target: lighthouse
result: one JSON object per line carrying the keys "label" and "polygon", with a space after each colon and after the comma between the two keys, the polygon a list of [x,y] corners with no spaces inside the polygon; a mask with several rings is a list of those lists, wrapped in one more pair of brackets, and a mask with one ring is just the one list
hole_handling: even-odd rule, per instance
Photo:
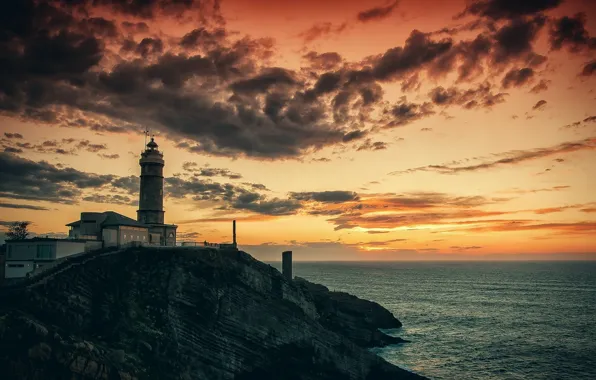
{"label": "lighthouse", "polygon": [[164,223],[164,209],[163,205],[164,191],[164,178],[163,173],[164,163],[163,153],[159,151],[158,145],[152,137],[145,150],[141,154],[139,162],[141,169],[139,199],[139,208],[137,212],[137,221],[144,224],[148,225],[152,243],[155,244],[173,246],[176,244],[176,232],[177,226]]}

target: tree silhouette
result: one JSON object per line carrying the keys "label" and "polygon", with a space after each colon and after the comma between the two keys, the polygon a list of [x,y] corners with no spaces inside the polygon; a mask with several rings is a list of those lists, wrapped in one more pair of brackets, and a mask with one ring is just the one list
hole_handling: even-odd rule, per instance
{"label": "tree silhouette", "polygon": [[15,240],[26,239],[29,234],[28,229],[30,222],[24,221],[20,222],[14,222],[10,227],[9,225],[9,230],[6,235],[9,240]]}

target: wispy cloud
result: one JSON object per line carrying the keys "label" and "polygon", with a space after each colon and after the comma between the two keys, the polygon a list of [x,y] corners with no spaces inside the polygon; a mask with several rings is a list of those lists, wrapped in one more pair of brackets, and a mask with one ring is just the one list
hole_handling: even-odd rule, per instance
{"label": "wispy cloud", "polygon": [[517,150],[496,154],[497,157],[504,157],[499,159],[478,164],[461,166],[445,164],[435,165],[431,165],[409,169],[402,171],[397,171],[389,173],[391,175],[397,175],[408,174],[418,172],[434,172],[442,174],[457,174],[465,172],[471,172],[491,169],[502,166],[509,166],[553,156],[561,154],[565,154],[585,150],[592,150],[596,149],[596,137],[593,137],[574,142],[567,142],[551,147],[526,150]]}
{"label": "wispy cloud", "polygon": [[395,1],[387,6],[379,6],[375,7],[362,11],[358,13],[357,18],[360,22],[366,22],[380,20],[389,17],[393,12],[396,8],[399,2]]}

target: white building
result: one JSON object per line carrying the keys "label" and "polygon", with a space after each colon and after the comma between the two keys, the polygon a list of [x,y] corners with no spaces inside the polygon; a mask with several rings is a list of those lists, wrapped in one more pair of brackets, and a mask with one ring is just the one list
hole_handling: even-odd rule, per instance
{"label": "white building", "polygon": [[44,267],[56,260],[73,254],[80,253],[95,249],[101,248],[101,241],[74,239],[34,238],[33,239],[13,240],[6,241],[5,278],[9,279],[22,278],[34,271],[40,271]]}
{"label": "white building", "polygon": [[112,211],[102,212],[82,212],[80,220],[67,224],[70,228],[69,235],[69,239],[91,239],[103,242],[103,247],[122,246],[134,242],[138,242],[142,244],[160,245],[160,236],[154,236],[149,232],[150,226],[144,224],[120,214]]}

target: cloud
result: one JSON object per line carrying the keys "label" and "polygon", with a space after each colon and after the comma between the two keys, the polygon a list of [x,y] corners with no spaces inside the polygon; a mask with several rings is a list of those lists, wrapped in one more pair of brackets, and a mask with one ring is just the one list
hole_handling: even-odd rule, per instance
{"label": "cloud", "polygon": [[193,240],[198,238],[203,235],[202,234],[198,232],[194,231],[187,232],[183,232],[177,231],[177,239],[182,240]]}
{"label": "cloud", "polygon": [[8,203],[0,202],[0,208],[24,209],[32,210],[43,211],[49,210],[48,208],[40,206],[33,205],[21,204]]}
{"label": "cloud", "polygon": [[516,87],[520,87],[528,83],[532,80],[534,76],[534,72],[532,68],[527,67],[520,69],[513,69],[508,72],[505,76],[502,81],[502,86],[505,88]]}
{"label": "cloud", "polygon": [[332,70],[338,68],[342,61],[341,55],[336,52],[318,53],[314,51],[309,52],[302,57],[309,63],[309,68],[317,70],[327,71]]}
{"label": "cloud", "polygon": [[517,188],[509,190],[500,191],[501,193],[516,194],[524,194],[542,192],[550,192],[567,190],[571,188],[571,186],[565,185],[561,185],[559,186],[554,186],[549,188],[527,189],[519,189]]}
{"label": "cloud", "polygon": [[449,52],[453,46],[453,41],[449,38],[445,38],[438,41],[434,41],[430,39],[428,34],[415,30],[410,33],[404,47],[397,47],[387,50],[384,54],[376,56],[373,60],[372,71],[364,70],[359,73],[365,78],[369,75],[378,80],[382,81],[386,81],[403,78],[405,74],[421,70]]}
{"label": "cloud", "polygon": [[242,175],[237,173],[233,173],[227,169],[205,167],[207,168],[198,168],[198,165],[194,162],[184,162],[182,168],[186,171],[193,174],[194,176],[213,177],[218,176],[225,177],[231,179],[241,179]]}
{"label": "cloud", "polygon": [[590,76],[596,74],[596,60],[594,60],[590,62],[584,65],[584,66],[581,73],[582,76]]}
{"label": "cloud", "polygon": [[5,132],[4,135],[6,138],[11,139],[23,139],[23,135],[22,135],[19,133],[11,133]]}
{"label": "cloud", "polygon": [[45,161],[36,162],[4,153],[0,153],[0,192],[0,197],[15,199],[46,201],[68,204],[76,203],[83,190],[97,188],[110,184],[115,177],[111,175],[102,175],[83,172],[70,168],[59,168]]}
{"label": "cloud", "polygon": [[[81,151],[96,153],[109,149],[105,144],[98,144],[92,143],[88,140],[80,140],[72,138],[57,140],[46,140],[36,144],[28,142],[21,142],[18,140],[11,139],[3,143],[5,152],[14,153],[21,153],[26,150],[42,154],[76,155]],[[118,158],[117,155],[111,155],[99,154],[100,157],[109,158]]]}
{"label": "cloud", "polygon": [[463,90],[456,87],[443,88],[442,86],[437,87],[430,91],[428,95],[433,103],[440,106],[448,106],[455,105],[463,107],[465,109],[492,108],[493,106],[504,102],[508,93],[493,93],[492,86],[489,82],[484,82],[474,87]]}
{"label": "cloud", "polygon": [[83,201],[95,203],[123,205],[138,206],[138,199],[132,199],[126,195],[112,194],[94,194],[92,195],[86,196],[82,198]]}
{"label": "cloud", "polygon": [[514,165],[551,156],[579,151],[596,149],[596,138],[590,138],[578,141],[562,143],[558,145],[546,148],[541,148],[526,150],[518,150],[501,153],[496,155],[504,158],[473,165],[460,166],[444,164],[438,165],[431,165],[391,173],[389,174],[396,175],[424,171],[436,172],[442,174],[456,174],[466,172],[471,172],[490,169],[501,166],[508,165]]}
{"label": "cloud", "polygon": [[587,17],[585,13],[578,13],[572,17],[566,16],[553,20],[549,32],[551,49],[555,50],[559,50],[565,47],[571,52],[577,53],[585,50],[596,49],[596,37],[590,37],[588,32],[585,28]]}
{"label": "cloud", "polygon": [[484,247],[478,246],[452,246],[448,248],[459,251],[475,250],[483,248]]}
{"label": "cloud", "polygon": [[562,2],[562,0],[527,0],[523,1],[511,0],[473,0],[459,17],[468,14],[485,17],[493,20],[510,19],[515,19],[521,16],[528,16],[538,14],[544,11],[558,7]]}
{"label": "cloud", "polygon": [[551,82],[550,80],[542,79],[541,79],[538,84],[537,84],[531,88],[530,92],[535,94],[548,90],[548,87]]}
{"label": "cloud", "polygon": [[591,116],[580,120],[563,126],[559,129],[576,129],[583,128],[587,127],[590,123],[596,123],[596,116]]}
{"label": "cloud", "polygon": [[382,19],[389,17],[398,5],[399,1],[395,1],[387,6],[380,6],[372,8],[359,12],[356,18],[361,22],[366,23],[364,22],[374,21]]}
{"label": "cloud", "polygon": [[387,142],[377,141],[374,142],[370,139],[366,139],[362,144],[358,145],[357,150],[358,151],[362,151],[366,150],[371,151],[386,150],[388,146]]}
{"label": "cloud", "polygon": [[323,191],[319,192],[290,192],[290,198],[295,200],[302,201],[312,201],[324,203],[341,203],[345,202],[358,200],[359,198],[358,194],[354,192],[346,191]]}
{"label": "cloud", "polygon": [[494,34],[494,50],[492,57],[494,64],[499,65],[506,64],[516,60],[531,58],[534,55],[532,45],[539,32],[545,24],[545,17],[535,17],[530,19],[514,19],[497,30]]}
{"label": "cloud", "polygon": [[251,193],[247,192],[239,195],[231,204],[232,209],[246,210],[261,214],[276,216],[287,215],[293,215],[302,207],[300,203],[291,199],[287,200],[277,198],[267,199],[262,195],[255,193]]}
{"label": "cloud", "polygon": [[540,110],[544,109],[544,108],[547,103],[547,101],[543,100],[539,100],[532,108],[532,110]]}
{"label": "cloud", "polygon": [[465,228],[458,230],[464,232],[505,232],[528,231],[535,231],[548,230],[552,233],[567,234],[567,235],[580,234],[592,235],[596,230],[596,222],[583,222],[561,223],[540,223],[524,221],[502,221],[502,222],[484,226]]}
{"label": "cloud", "polygon": [[344,31],[348,27],[348,23],[343,23],[339,25],[334,25],[329,22],[325,22],[321,23],[318,23],[314,25],[301,33],[297,36],[303,39],[305,43],[308,43],[321,38],[326,37],[330,35],[335,35],[339,34]]}
{"label": "cloud", "polygon": [[425,102],[421,104],[409,103],[404,96],[400,101],[388,109],[384,110],[385,122],[385,128],[391,128],[404,126],[413,122],[434,114],[435,113],[432,109],[432,104],[428,102]]}
{"label": "cloud", "polygon": [[112,160],[113,159],[118,159],[120,157],[119,154],[99,154],[100,157],[106,159]]}

